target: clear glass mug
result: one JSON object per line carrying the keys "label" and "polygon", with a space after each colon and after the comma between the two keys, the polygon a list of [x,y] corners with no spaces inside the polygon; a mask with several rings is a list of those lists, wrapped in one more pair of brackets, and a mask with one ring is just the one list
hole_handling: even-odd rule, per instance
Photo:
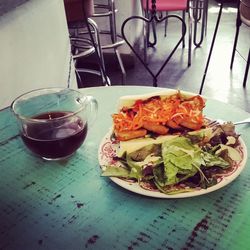
{"label": "clear glass mug", "polygon": [[89,125],[94,121],[97,113],[98,105],[96,100],[91,96],[87,96],[73,89],[57,88],[49,88],[45,89],[39,89],[24,94],[15,99],[11,105],[11,108],[15,115],[18,121],[23,142],[31,152],[47,160],[60,160],[68,157],[75,153],[78,148],[82,145],[86,137]]}

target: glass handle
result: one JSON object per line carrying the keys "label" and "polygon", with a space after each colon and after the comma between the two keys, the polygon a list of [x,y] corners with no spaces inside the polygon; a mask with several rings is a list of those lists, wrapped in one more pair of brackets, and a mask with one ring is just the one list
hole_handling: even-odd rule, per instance
{"label": "glass handle", "polygon": [[96,120],[98,109],[98,103],[96,99],[92,96],[86,96],[87,100],[90,110],[90,115],[88,119],[88,125],[92,125],[95,120]]}

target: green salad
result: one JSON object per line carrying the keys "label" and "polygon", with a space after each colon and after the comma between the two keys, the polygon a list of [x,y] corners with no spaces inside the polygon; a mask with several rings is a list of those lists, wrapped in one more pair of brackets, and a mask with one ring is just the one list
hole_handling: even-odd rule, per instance
{"label": "green salad", "polygon": [[235,133],[234,125],[231,123],[226,123],[215,127],[205,128],[200,130],[167,136],[162,136],[155,138],[146,138],[138,140],[133,140],[129,142],[120,142],[119,148],[114,159],[119,162],[119,165],[108,165],[103,168],[102,176],[117,177],[123,178],[127,180],[138,182],[141,187],[159,191],[168,194],[174,194],[182,192],[192,191],[195,189],[205,189],[218,183],[218,176],[223,176],[223,174],[230,172],[235,164],[242,158],[237,148],[239,144],[239,135]]}

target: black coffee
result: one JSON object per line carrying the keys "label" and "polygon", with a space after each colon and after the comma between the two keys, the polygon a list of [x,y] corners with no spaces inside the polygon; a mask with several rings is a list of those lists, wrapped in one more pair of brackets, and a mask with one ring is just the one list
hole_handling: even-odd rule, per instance
{"label": "black coffee", "polygon": [[45,113],[34,116],[33,119],[47,119],[51,120],[44,123],[45,124],[38,123],[40,124],[32,123],[27,126],[26,133],[23,133],[22,138],[27,147],[33,152],[38,155],[43,157],[52,159],[61,158],[68,156],[75,152],[81,145],[86,137],[87,131],[87,123],[77,116],[71,116],[67,118],[57,120],[54,118],[59,118],[68,115],[73,114],[69,112],[51,112],[49,113]]}

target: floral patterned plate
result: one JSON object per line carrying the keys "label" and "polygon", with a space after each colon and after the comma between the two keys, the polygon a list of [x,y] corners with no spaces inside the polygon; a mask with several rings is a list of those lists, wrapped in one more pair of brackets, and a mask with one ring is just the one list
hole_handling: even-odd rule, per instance
{"label": "floral patterned plate", "polygon": [[[206,189],[197,188],[193,191],[184,192],[180,193],[172,194],[165,194],[156,189],[151,188],[146,185],[140,185],[136,182],[115,177],[109,177],[112,181],[123,188],[135,193],[151,197],[160,198],[183,198],[197,196],[201,195],[206,194],[219,189],[227,185],[237,178],[244,168],[246,164],[247,156],[247,149],[245,144],[242,138],[239,139],[240,144],[237,149],[242,156],[241,161],[235,163],[228,173],[227,171],[225,174],[218,176],[217,180],[217,184]],[[104,137],[101,142],[99,148],[98,155],[99,163],[102,169],[109,165],[115,165],[119,166],[119,161],[115,160],[116,152],[119,146],[119,142],[112,139],[112,130],[110,130]]]}

